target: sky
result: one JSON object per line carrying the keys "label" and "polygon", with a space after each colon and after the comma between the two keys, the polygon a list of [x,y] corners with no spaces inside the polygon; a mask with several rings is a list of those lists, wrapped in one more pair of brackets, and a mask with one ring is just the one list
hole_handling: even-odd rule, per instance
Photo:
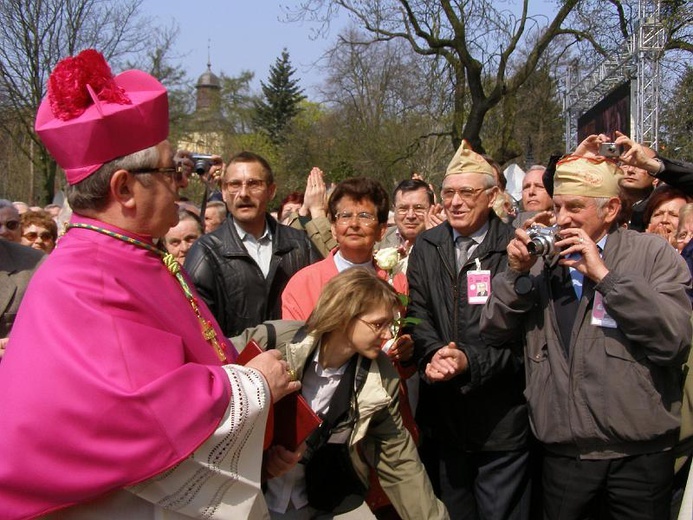
{"label": "sky", "polygon": [[283,47],[287,48],[301,86],[310,97],[321,80],[321,73],[315,65],[337,35],[340,22],[332,28],[327,38],[311,39],[313,25],[304,23],[279,21],[284,17],[280,1],[274,0],[143,0],[143,13],[153,18],[156,26],[167,27],[175,20],[180,29],[175,54],[191,79],[196,80],[207,68],[209,42],[212,71],[218,75],[222,72],[229,76],[238,76],[244,69],[255,72],[253,89],[259,91],[259,80],[267,81],[270,67],[281,54]]}

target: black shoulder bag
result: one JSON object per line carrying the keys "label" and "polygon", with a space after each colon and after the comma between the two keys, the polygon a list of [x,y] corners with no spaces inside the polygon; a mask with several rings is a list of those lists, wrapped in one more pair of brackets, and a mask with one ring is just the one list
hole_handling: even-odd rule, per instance
{"label": "black shoulder bag", "polygon": [[364,502],[367,491],[367,487],[358,476],[353,466],[349,453],[349,440],[353,426],[345,430],[333,433],[333,428],[349,415],[351,396],[356,394],[364,382],[370,366],[370,360],[364,357],[358,365],[359,356],[355,354],[349,363],[335,391],[321,425],[307,440],[307,451],[301,463],[305,465],[306,490],[309,505],[319,510],[339,514],[356,509]]}

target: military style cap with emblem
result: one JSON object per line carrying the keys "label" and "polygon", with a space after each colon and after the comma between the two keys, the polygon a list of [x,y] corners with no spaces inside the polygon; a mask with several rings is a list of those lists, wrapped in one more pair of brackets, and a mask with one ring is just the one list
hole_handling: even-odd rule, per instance
{"label": "military style cap with emblem", "polygon": [[582,196],[595,198],[602,197],[617,197],[619,193],[619,177],[623,174],[614,161],[600,157],[588,157],[572,155],[564,158],[557,163],[554,178],[554,195],[565,195]]}
{"label": "military style cap with emblem", "polygon": [[69,184],[76,184],[93,173],[105,163],[117,158],[154,146],[167,138],[169,126],[168,115],[168,101],[165,87],[151,75],[139,70],[129,70],[114,77],[103,55],[92,49],[87,49],[76,56],[66,58],[58,63],[49,78],[47,95],[39,107],[35,123],[35,130],[60,167],[64,168]]}
{"label": "military style cap with emblem", "polygon": [[445,176],[464,173],[473,173],[490,175],[495,178],[495,172],[491,165],[480,155],[473,151],[467,140],[463,140],[460,146],[448,166],[446,172]]}

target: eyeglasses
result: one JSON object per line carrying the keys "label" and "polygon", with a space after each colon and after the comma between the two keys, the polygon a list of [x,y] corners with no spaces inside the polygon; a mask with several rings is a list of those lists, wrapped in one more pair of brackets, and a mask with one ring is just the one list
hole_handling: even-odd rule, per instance
{"label": "eyeglasses", "polygon": [[356,218],[359,224],[369,227],[375,225],[377,222],[377,217],[367,212],[352,213],[350,212],[341,212],[336,214],[335,219],[336,223],[340,225],[350,225],[354,218]]}
{"label": "eyeglasses", "polygon": [[266,184],[266,181],[261,179],[248,179],[244,181],[237,180],[225,181],[222,186],[231,193],[237,193],[241,191],[245,185],[246,190],[250,192],[257,193],[261,192],[264,188]]}
{"label": "eyeglasses", "polygon": [[693,234],[692,230],[687,232],[682,232],[676,235],[676,240],[679,242],[686,242],[693,238]]}
{"label": "eyeglasses", "polygon": [[371,329],[374,334],[378,336],[382,334],[387,330],[389,330],[393,322],[392,320],[385,321],[381,322],[371,322],[363,319],[359,317],[357,319],[366,325]]}
{"label": "eyeglasses", "polygon": [[37,238],[41,238],[42,241],[52,241],[54,236],[48,231],[44,231],[39,233],[33,232],[28,232],[22,235],[22,237],[32,242],[37,240]]}
{"label": "eyeglasses", "polygon": [[429,207],[422,205],[415,205],[411,206],[399,206],[395,207],[395,211],[398,215],[405,216],[411,211],[418,216],[422,216],[428,211]]}
{"label": "eyeglasses", "polygon": [[443,200],[448,201],[452,200],[456,194],[464,201],[468,202],[474,200],[481,192],[490,189],[488,188],[478,188],[464,187],[459,189],[449,188],[444,188],[441,192],[441,196]]}
{"label": "eyeglasses", "polygon": [[144,168],[129,170],[131,173],[136,174],[157,173],[161,173],[169,177],[177,184],[182,182],[185,174],[182,168],[173,166],[172,167],[156,168]]}
{"label": "eyeglasses", "polygon": [[4,226],[7,230],[13,231],[17,230],[20,224],[20,220],[9,220],[5,222],[0,222],[0,227]]}

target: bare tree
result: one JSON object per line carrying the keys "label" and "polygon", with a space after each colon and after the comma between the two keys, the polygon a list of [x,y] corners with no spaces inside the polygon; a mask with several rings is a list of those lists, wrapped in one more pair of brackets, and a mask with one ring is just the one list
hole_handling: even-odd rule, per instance
{"label": "bare tree", "polygon": [[142,0],[3,0],[0,4],[0,109],[4,117],[0,117],[0,130],[11,136],[15,148],[29,160],[29,172],[35,168],[42,184],[40,197],[30,193],[28,197],[48,202],[54,193],[56,166],[33,131],[33,124],[37,108],[44,96],[48,75],[54,66],[60,59],[91,47],[99,49],[114,66],[124,62],[125,58],[143,50],[151,34],[148,21],[139,14]]}
{"label": "bare tree", "polygon": [[[518,13],[497,6],[507,5],[487,0],[452,1],[448,0],[384,0],[376,2],[364,2],[356,0],[305,0],[293,12],[293,19],[300,18],[327,21],[337,7],[346,10],[371,37],[368,42],[402,39],[408,43],[414,52],[426,56],[443,58],[449,68],[453,103],[452,119],[449,131],[455,147],[464,137],[478,150],[483,151],[480,135],[485,115],[506,96],[515,93],[534,71],[540,58],[554,38],[567,32],[562,25],[579,0],[566,0],[559,4],[552,20],[529,14],[529,0],[522,2]],[[534,43],[528,47],[525,61],[510,69],[512,56],[527,40],[531,35]]]}
{"label": "bare tree", "polygon": [[[624,45],[624,37],[632,32],[632,12],[635,1],[599,0],[566,0],[556,3],[551,17],[530,12],[530,0],[520,1],[515,9],[510,9],[510,3],[487,0],[381,0],[370,2],[355,0],[303,0],[286,13],[289,21],[304,20],[322,23],[321,29],[326,27],[340,9],[346,11],[370,37],[362,43],[372,43],[399,39],[407,42],[413,52],[425,56],[442,58],[449,68],[451,93],[454,104],[449,132],[455,147],[464,137],[479,151],[483,151],[481,132],[486,115],[506,97],[515,95],[534,73],[542,57],[557,38],[568,52],[575,44],[581,44],[581,53],[587,45],[592,55],[604,57],[617,45]],[[685,49],[690,47],[690,16],[685,13],[690,11],[690,2],[671,0],[665,3],[670,11],[666,49]],[[522,60],[516,58],[522,49]]]}
{"label": "bare tree", "polygon": [[335,130],[333,143],[342,162],[342,169],[365,175],[377,175],[379,179],[394,182],[408,176],[413,171],[432,174],[443,169],[440,163],[449,157],[449,146],[446,115],[450,100],[441,85],[446,83],[445,73],[438,68],[436,60],[428,60],[410,52],[403,41],[384,42],[377,46],[349,43],[363,38],[353,27],[341,35],[342,42],[336,45],[327,53],[325,69],[327,77],[320,92],[324,103],[330,112],[329,127]]}

